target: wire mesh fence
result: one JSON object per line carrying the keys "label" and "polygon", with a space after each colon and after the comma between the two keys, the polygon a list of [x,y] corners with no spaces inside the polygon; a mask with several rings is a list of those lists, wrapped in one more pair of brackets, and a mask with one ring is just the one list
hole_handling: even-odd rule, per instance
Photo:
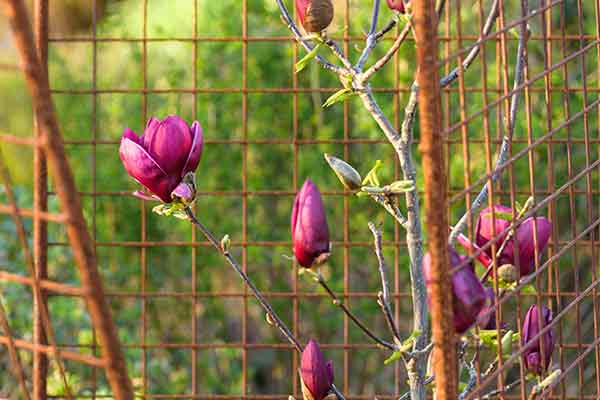
{"label": "wire mesh fence", "polygon": [[[368,221],[383,221],[383,250],[388,263],[395,318],[404,337],[413,329],[406,233],[376,206],[343,190],[322,159],[325,152],[343,157],[361,171],[368,171],[376,159],[383,160],[382,177],[399,180],[403,172],[392,147],[357,99],[323,109],[323,101],[341,87],[337,77],[313,64],[297,75],[293,69],[304,52],[289,33],[273,0],[86,1],[80,2],[81,26],[72,31],[55,22],[62,3],[51,1],[48,37],[42,34],[47,16],[38,8],[49,2],[35,1],[36,36],[41,62],[47,66],[50,90],[109,305],[135,393],[143,398],[301,398],[298,356],[270,325],[254,299],[199,234],[187,225],[152,215],[152,205],[130,196],[136,185],[123,172],[117,149],[125,126],[141,132],[148,118],[175,113],[203,124],[206,145],[198,176],[197,212],[214,231],[232,237],[232,252],[298,338],[317,338],[335,366],[337,387],[349,398],[398,398],[407,391],[406,372],[400,364],[383,365],[390,352],[381,351],[332,305],[328,295],[298,273],[297,265],[290,260],[289,218],[294,195],[308,176],[321,187],[332,229],[333,254],[323,271],[335,293],[375,332],[385,332],[386,324],[377,304],[380,284]],[[496,320],[519,333],[530,304],[544,304],[553,311],[556,346],[552,365],[560,370],[546,398],[597,399],[600,392],[600,362],[598,300],[598,211],[600,2],[587,0],[448,0],[441,9],[438,32],[441,87],[440,91],[450,224],[455,225],[485,186],[490,191],[481,206],[508,205],[519,223],[531,215],[545,216],[553,223],[548,245],[535,261],[535,271],[520,281],[516,290],[496,286]],[[107,398],[116,396],[105,372],[106,356],[99,343],[97,318],[86,310],[87,292],[74,266],[76,261],[54,175],[45,188],[43,156],[36,149],[36,134],[17,59],[9,49],[0,64],[7,113],[0,120],[3,159],[14,183],[0,190],[0,279],[9,332],[2,321],[0,396],[21,398],[17,372],[34,398]],[[498,357],[502,349],[467,350],[461,357],[479,373],[473,383],[464,367],[459,380],[472,388],[464,397],[528,398],[530,392],[518,342],[511,354]],[[398,129],[402,125],[416,70],[415,42],[411,32],[391,61],[370,82],[381,107]],[[361,54],[372,5],[340,0],[330,34],[352,61]],[[43,309],[34,301],[36,285],[47,308],[62,364],[53,362],[54,346],[43,333]],[[384,55],[405,26],[401,22],[376,47],[367,66]],[[466,220],[465,236],[475,242],[477,214]],[[22,375],[8,363],[16,343],[23,367]],[[418,166],[420,130],[416,123],[413,153]],[[28,275],[31,256],[35,261],[39,282]],[[417,189],[424,199],[422,171],[417,167]],[[25,223],[15,222],[12,197]],[[393,18],[381,8],[380,25]],[[492,256],[494,276],[501,261]],[[496,251],[502,235],[488,247]],[[516,211],[532,197],[524,213]]]}

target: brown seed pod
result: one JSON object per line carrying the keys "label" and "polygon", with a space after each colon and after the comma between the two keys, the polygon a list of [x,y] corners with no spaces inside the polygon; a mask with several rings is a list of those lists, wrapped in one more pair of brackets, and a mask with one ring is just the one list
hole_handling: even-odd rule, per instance
{"label": "brown seed pod", "polygon": [[326,29],[332,22],[334,14],[334,8],[332,0],[312,0],[309,4],[303,24],[306,31],[309,32],[319,33]]}

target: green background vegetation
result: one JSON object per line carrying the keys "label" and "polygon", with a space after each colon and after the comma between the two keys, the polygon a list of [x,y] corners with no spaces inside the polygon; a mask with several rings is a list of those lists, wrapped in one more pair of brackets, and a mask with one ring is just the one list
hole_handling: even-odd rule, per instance
{"label": "green background vegetation", "polygon": [[[146,65],[143,41],[100,40],[95,47],[90,41],[52,41],[49,50],[49,74],[68,154],[83,200],[85,214],[97,242],[97,256],[107,292],[126,295],[109,299],[125,350],[131,377],[150,394],[182,394],[192,392],[192,363],[197,362],[199,394],[290,394],[294,373],[291,353],[286,349],[265,349],[253,343],[282,344],[279,333],[264,323],[264,315],[253,300],[211,293],[242,293],[241,282],[208,246],[185,246],[194,239],[189,223],[151,214],[151,207],[128,195],[137,185],[125,174],[118,156],[118,141],[126,126],[142,133],[146,117],[176,113],[191,122],[194,115],[201,122],[207,142],[196,178],[200,194],[196,213],[218,235],[228,233],[234,241],[233,253],[246,260],[248,272],[260,288],[270,293],[304,293],[296,303],[290,296],[272,297],[273,306],[291,325],[297,305],[297,331],[302,340],[316,338],[322,343],[337,345],[326,352],[335,362],[336,381],[352,395],[390,394],[404,391],[405,373],[398,367],[382,367],[387,354],[367,346],[344,353],[344,319],[308,278],[296,278],[290,256],[289,216],[294,192],[308,176],[325,192],[328,217],[335,245],[333,255],[324,272],[335,290],[372,294],[351,298],[350,307],[378,332],[387,332],[373,296],[380,288],[367,220],[384,221],[385,252],[397,292],[408,292],[408,261],[403,232],[369,199],[346,196],[322,157],[323,152],[346,157],[363,174],[379,159],[385,163],[381,175],[389,183],[399,171],[392,148],[356,98],[323,110],[320,105],[341,85],[333,75],[313,65],[294,78],[294,55],[303,56],[293,41],[248,40],[244,65],[242,2],[235,0],[198,0],[197,36],[234,40],[198,41],[194,60],[193,0],[148,0],[147,38],[184,38],[189,40],[151,40],[146,43]],[[558,5],[552,12],[552,42],[543,42],[540,16],[531,20],[532,40],[528,43],[529,79],[535,78],[527,105],[521,97],[513,152],[526,148],[529,134],[534,141],[598,98],[596,89],[582,93],[584,77],[589,88],[598,88],[598,53],[593,49],[546,76],[552,88],[548,109],[544,92],[544,45],[551,54],[550,66],[590,43],[596,33],[593,1],[584,1],[582,28],[586,36],[580,42],[576,0],[565,0],[563,19]],[[521,157],[510,171],[518,202],[523,203],[535,188],[537,202],[569,180],[569,158],[574,174],[586,168],[585,123],[581,117],[530,152],[534,175],[530,174],[528,156]],[[485,136],[489,134],[492,155],[503,133],[503,107],[490,109],[487,132],[484,114],[475,117],[464,129],[451,132],[447,155],[451,194],[464,189],[466,174],[473,184],[486,170]],[[444,123],[447,127],[481,110],[485,102],[481,89],[487,85],[489,103],[501,97],[503,85],[499,41],[485,43],[486,83],[482,79],[482,56],[463,77],[468,90],[462,103],[455,83],[443,95]],[[555,223],[550,251],[554,253],[588,225],[588,204],[597,216],[598,193],[586,199],[584,178],[553,199],[544,210]],[[408,39],[392,62],[372,81],[382,110],[398,125],[414,73],[415,43]],[[557,314],[574,296],[557,297],[548,282],[560,274],[560,290],[570,292],[592,283],[592,252],[588,242],[564,253],[540,279],[541,289]],[[32,131],[30,103],[20,73],[0,68],[0,131],[29,137]],[[82,300],[66,297],[50,297],[49,306],[59,343],[78,345],[77,351],[92,352],[93,334]],[[142,0],[101,2],[96,37],[140,39],[144,32]],[[52,37],[91,37],[89,2],[63,1],[53,5]],[[464,2],[458,26],[456,4],[451,1],[450,23],[441,22],[442,37],[456,36],[459,29],[468,39],[441,41],[442,59],[475,40],[480,24],[478,2]],[[247,0],[248,37],[270,39],[289,35],[272,0]],[[78,278],[63,226],[49,225],[49,278],[78,286]],[[0,282],[14,335],[31,339],[31,293],[24,287]],[[32,207],[32,155],[29,149],[3,144],[21,206]],[[23,274],[26,270],[11,219],[0,215],[0,268]],[[74,363],[66,363],[75,389],[82,395],[109,393],[104,376]],[[576,371],[568,376],[566,393],[591,393],[595,388],[593,352],[583,362],[586,386],[578,387]],[[367,28],[370,6],[351,0],[349,36],[359,36]],[[0,347],[0,396],[18,397],[5,349]],[[586,298],[580,305],[582,341],[589,344],[593,335],[592,301]],[[0,63],[15,64],[16,60],[4,19],[0,21]],[[402,333],[411,333],[411,298],[401,296],[396,303]],[[575,343],[578,314],[570,311],[562,320],[562,343]],[[598,158],[598,113],[588,113],[591,161]],[[508,43],[508,86],[512,86],[516,41],[511,31]],[[555,362],[568,366],[580,352],[571,346],[555,353]],[[192,324],[197,324],[197,343],[219,345],[213,348],[156,347],[162,343],[181,345],[193,343]],[[330,34],[344,35],[344,2],[338,2],[338,14]],[[512,21],[520,16],[518,2],[505,0],[505,20]],[[505,321],[515,329],[516,300],[504,307]],[[505,173],[497,201],[509,202],[510,178]],[[350,325],[347,343],[366,344],[366,338]],[[463,198],[449,206],[453,222],[465,211]],[[53,367],[48,392],[56,395],[63,391]],[[351,41],[347,49],[355,60],[363,42]],[[379,46],[369,62],[382,55],[390,41]],[[297,77],[298,93],[280,92],[274,88],[292,88]],[[446,72],[458,64],[455,55],[441,70]],[[138,246],[142,240],[153,243],[168,241],[171,245]],[[521,296],[521,313],[534,299]],[[239,346],[244,334],[249,346],[245,356]],[[598,170],[591,174],[593,189],[598,189]],[[55,196],[49,197],[50,209],[58,210]],[[381,14],[382,23],[392,16],[386,8]],[[569,40],[559,40],[562,24]],[[483,13],[487,13],[490,1],[483,1]],[[195,302],[189,294],[195,290],[200,295]],[[344,387],[345,365],[350,379]],[[265,140],[276,140],[282,144],[263,144]],[[160,293],[180,293],[178,297],[164,296]],[[1,187],[0,201],[7,202]],[[353,245],[343,246],[345,236]],[[206,90],[193,94],[194,87]],[[246,82],[247,96],[241,89]]]}

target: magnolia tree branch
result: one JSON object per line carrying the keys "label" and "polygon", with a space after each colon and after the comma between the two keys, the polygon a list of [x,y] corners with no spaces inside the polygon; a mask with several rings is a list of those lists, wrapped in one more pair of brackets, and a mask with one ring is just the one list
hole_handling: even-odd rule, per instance
{"label": "magnolia tree branch", "polygon": [[378,297],[378,301],[381,307],[391,332],[398,342],[400,342],[401,338],[399,330],[393,316],[393,311],[392,311],[388,280],[386,274],[387,268],[383,254],[382,243],[382,234],[381,229],[376,226],[373,222],[369,222],[368,225],[374,237],[374,247],[378,262],[378,267],[382,284],[382,292],[379,293]]}
{"label": "magnolia tree branch", "polygon": [[360,56],[355,68],[357,71],[361,71],[365,64],[370,54],[375,47],[377,43],[377,34],[376,29],[378,20],[380,4],[380,0],[373,0],[373,8],[370,28],[367,35],[365,48]]}
{"label": "magnolia tree branch", "polygon": [[[184,210],[190,221],[205,237],[217,251],[222,256],[225,258],[230,265],[242,279],[245,285],[250,289],[252,293],[269,317],[274,326],[276,326],[286,338],[300,354],[303,350],[303,347],[291,331],[276,313],[268,302],[259,290],[245,273],[235,258],[231,255],[226,247],[221,244],[206,226],[199,221],[193,212],[190,207],[186,206]],[[345,400],[343,394],[332,384],[331,389],[340,400]]]}

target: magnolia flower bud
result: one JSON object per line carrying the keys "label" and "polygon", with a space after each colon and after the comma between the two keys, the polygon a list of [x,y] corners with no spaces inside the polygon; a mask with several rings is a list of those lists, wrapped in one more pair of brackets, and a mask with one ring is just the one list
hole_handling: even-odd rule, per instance
{"label": "magnolia flower bud", "polygon": [[354,191],[360,189],[361,185],[362,179],[359,173],[349,164],[343,160],[330,155],[325,152],[324,157],[329,165],[343,185],[349,190]]}
{"label": "magnolia flower bud", "polygon": [[505,264],[497,268],[498,277],[504,281],[508,283],[512,283],[517,281],[519,277],[518,276],[518,272],[515,266],[511,264]]}
{"label": "magnolia flower bud", "polygon": [[387,0],[388,7],[392,10],[395,10],[403,14],[407,11],[406,10],[403,0]]}
{"label": "magnolia flower bud", "polygon": [[319,265],[326,261],[330,254],[330,248],[329,233],[324,206],[317,186],[308,178],[296,196],[291,217],[291,230],[294,249],[294,254],[299,264],[305,268],[309,268],[314,265]]}
{"label": "magnolia flower bud", "polygon": [[[554,333],[552,330],[548,330],[532,345],[525,349],[523,353],[523,357],[525,368],[531,372],[539,375],[549,367],[551,361],[555,343]],[[537,305],[532,305],[527,312],[521,333],[523,346],[528,345],[541,330],[552,322],[552,312],[546,307],[542,305],[540,310]],[[543,360],[542,357],[542,341],[543,343]]]}
{"label": "magnolia flower bud", "polygon": [[143,136],[139,137],[131,129],[127,128],[122,137],[119,151],[120,157],[129,175],[164,202],[169,203],[173,201],[173,197],[192,200],[195,195],[195,188],[188,186],[180,186],[187,174],[196,170],[201,157],[203,146],[202,128],[198,122],[194,122],[190,127],[178,116],[169,116],[162,120],[151,118],[148,122]]}
{"label": "magnolia flower bud", "polygon": [[[545,248],[550,238],[552,226],[548,219],[541,217],[529,217],[522,222],[516,229],[515,235],[509,239],[498,259],[499,264],[511,264],[518,267],[519,273],[521,277],[531,274],[534,270],[535,262],[534,229],[537,226],[537,251],[539,255]],[[481,248],[497,236],[500,236],[496,242],[496,249],[499,249],[509,231],[511,221],[501,217],[497,214],[512,214],[512,209],[497,204],[494,208],[495,216],[489,208],[484,209],[479,216],[476,227],[476,244]],[[515,238],[518,244],[518,258],[515,260],[515,251],[514,246]],[[492,246],[490,246],[484,251],[491,257],[492,255]],[[496,224],[491,224],[493,216]]]}
{"label": "magnolia flower bud", "polygon": [[334,14],[334,8],[332,0],[296,0],[296,7],[300,21],[307,32],[312,33],[319,33],[326,29],[332,22]]}
{"label": "magnolia flower bud", "polygon": [[304,400],[323,400],[327,395],[334,380],[332,361],[326,362],[317,342],[310,339],[302,353],[300,372],[302,383],[302,389]]}
{"label": "magnolia flower bud", "polygon": [[[469,263],[454,273],[451,279],[453,295],[454,324],[456,333],[461,334],[465,332],[475,323],[480,312],[486,304],[486,295],[485,290],[474,271],[473,263]],[[467,258],[460,255],[453,248],[449,248],[450,268],[454,268],[463,263]],[[431,257],[428,252],[423,259],[423,269],[425,280],[428,286],[431,282]]]}

